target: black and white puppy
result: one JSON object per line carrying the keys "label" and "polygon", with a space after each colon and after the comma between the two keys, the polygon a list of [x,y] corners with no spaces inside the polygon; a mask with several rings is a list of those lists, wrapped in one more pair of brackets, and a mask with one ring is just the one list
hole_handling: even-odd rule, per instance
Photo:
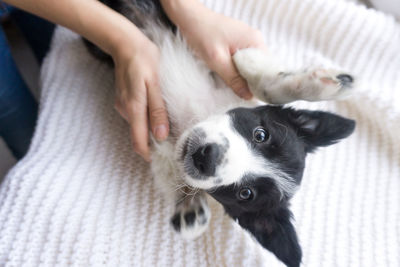
{"label": "black and white puppy", "polygon": [[[196,59],[177,30],[171,24],[162,11],[158,1],[140,0],[107,0],[102,1],[127,17],[144,31],[158,46],[161,52],[160,73],[160,82],[171,125],[171,135],[167,141],[161,143],[153,142],[153,147],[151,168],[157,185],[165,194],[167,200],[172,200],[176,208],[171,220],[174,229],[186,238],[194,238],[206,231],[211,215],[207,203],[206,194],[210,195],[222,204],[227,214],[253,235],[261,245],[273,253],[288,266],[300,266],[302,253],[291,219],[292,215],[289,209],[289,201],[300,185],[305,165],[306,155],[318,147],[331,145],[351,134],[356,126],[354,121],[327,112],[300,110],[281,106],[261,105],[256,101],[245,101],[236,96],[231,90],[216,78],[202,62]],[[336,99],[350,93],[354,79],[349,75],[335,70],[313,69],[288,72],[281,68],[273,56],[259,50],[250,48],[237,51],[233,58],[240,73],[247,80],[253,94],[261,101],[276,104],[282,104],[297,100],[314,101]]]}

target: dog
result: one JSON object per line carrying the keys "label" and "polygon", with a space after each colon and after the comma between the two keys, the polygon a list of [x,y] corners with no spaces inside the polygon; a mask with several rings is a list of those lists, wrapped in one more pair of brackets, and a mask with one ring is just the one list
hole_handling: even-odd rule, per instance
{"label": "dog", "polygon": [[[187,239],[196,238],[206,230],[211,216],[207,201],[207,194],[218,201],[224,208],[227,214],[243,228],[250,232],[260,244],[289,267],[300,266],[302,254],[289,207],[290,200],[300,185],[304,171],[306,155],[320,147],[332,145],[351,134],[356,126],[354,121],[331,113],[320,111],[298,110],[280,105],[298,100],[318,101],[338,99],[349,94],[354,86],[354,79],[351,75],[336,70],[308,69],[287,72],[272,55],[258,49],[250,48],[237,51],[233,56],[234,63],[242,76],[246,79],[253,94],[258,100],[246,101],[238,97],[191,52],[178,30],[167,18],[157,0],[103,0],[102,2],[128,18],[140,28],[159,48],[161,53],[160,70],[160,83],[171,126],[170,136],[166,141],[159,143],[153,140],[151,169],[157,186],[176,209],[170,220],[174,230]],[[90,51],[103,60],[108,58],[98,48],[86,41]]]}

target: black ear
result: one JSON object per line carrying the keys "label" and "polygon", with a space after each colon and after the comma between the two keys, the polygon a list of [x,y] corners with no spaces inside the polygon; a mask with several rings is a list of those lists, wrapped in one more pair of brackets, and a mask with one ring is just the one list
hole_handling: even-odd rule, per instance
{"label": "black ear", "polygon": [[290,221],[292,216],[291,212],[286,208],[282,208],[273,214],[265,215],[258,214],[253,216],[248,214],[239,217],[239,224],[244,228],[251,232],[252,234],[263,247],[275,254],[275,256],[289,267],[296,267],[300,266],[302,255],[302,253],[294,227]]}
{"label": "black ear", "polygon": [[309,152],[313,151],[317,146],[328,146],[334,144],[340,140],[349,136],[355,130],[355,121],[327,112],[303,110],[296,110],[290,109],[289,114],[289,120],[295,128],[299,137],[306,143],[306,151]]}

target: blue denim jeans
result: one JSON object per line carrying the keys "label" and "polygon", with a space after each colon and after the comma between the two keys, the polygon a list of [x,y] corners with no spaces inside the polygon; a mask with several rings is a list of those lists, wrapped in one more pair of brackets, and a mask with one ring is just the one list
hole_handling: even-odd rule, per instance
{"label": "blue denim jeans", "polygon": [[[38,110],[38,105],[22,78],[12,57],[4,32],[0,25],[0,135],[4,140],[16,158],[18,159],[24,156],[28,149],[34,130],[36,122]],[[31,46],[38,61],[41,62],[47,51],[53,30],[53,26],[49,23],[26,13],[19,11],[13,11],[12,17]]]}

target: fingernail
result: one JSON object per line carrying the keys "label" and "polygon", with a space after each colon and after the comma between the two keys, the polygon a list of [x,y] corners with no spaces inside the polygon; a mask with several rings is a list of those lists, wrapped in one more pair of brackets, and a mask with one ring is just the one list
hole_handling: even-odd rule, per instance
{"label": "fingernail", "polygon": [[133,151],[141,157],[144,158],[143,154],[139,152],[138,148],[137,150],[136,147],[133,147]]}
{"label": "fingernail", "polygon": [[155,136],[158,139],[156,140],[160,140],[160,141],[165,139],[165,137],[166,139],[168,134],[167,129],[168,128],[164,125],[158,125],[160,126],[156,126],[154,130]]}
{"label": "fingernail", "polygon": [[152,161],[151,156],[150,155],[146,155],[148,156],[144,157],[145,161],[149,163]]}
{"label": "fingernail", "polygon": [[247,100],[249,100],[252,96],[252,95],[248,88],[243,88],[239,90],[239,95],[243,98]]}

